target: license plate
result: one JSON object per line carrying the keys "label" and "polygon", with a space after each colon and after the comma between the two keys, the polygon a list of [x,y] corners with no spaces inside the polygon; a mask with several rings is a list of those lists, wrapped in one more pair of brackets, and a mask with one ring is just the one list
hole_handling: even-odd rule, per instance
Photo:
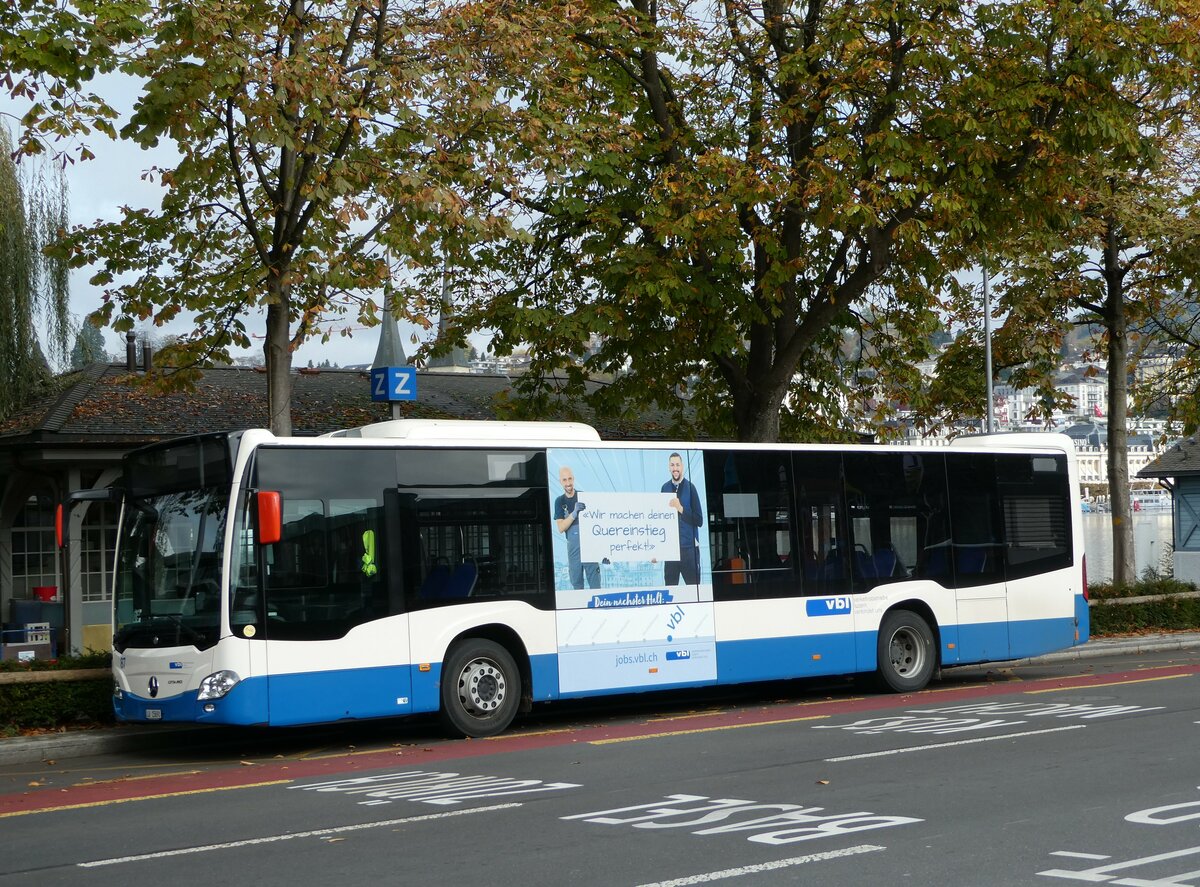
{"label": "license plate", "polygon": [[160,720],[162,717],[162,711],[159,709],[147,709],[145,712],[146,719],[151,720]]}

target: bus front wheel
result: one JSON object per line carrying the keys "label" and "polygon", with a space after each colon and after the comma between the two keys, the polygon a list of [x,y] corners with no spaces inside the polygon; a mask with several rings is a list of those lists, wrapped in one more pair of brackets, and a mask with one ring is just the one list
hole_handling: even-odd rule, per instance
{"label": "bus front wheel", "polygon": [[490,640],[476,638],[463,641],[452,647],[443,664],[441,694],[441,716],[448,729],[467,737],[478,738],[499,734],[509,726],[516,714],[521,697],[521,676],[515,661],[505,648]]}
{"label": "bus front wheel", "polygon": [[936,666],[936,657],[933,634],[929,626],[922,617],[910,611],[898,610],[886,614],[881,624],[878,636],[878,655],[877,674],[882,683],[889,689],[896,692],[915,692],[925,687],[931,679]]}

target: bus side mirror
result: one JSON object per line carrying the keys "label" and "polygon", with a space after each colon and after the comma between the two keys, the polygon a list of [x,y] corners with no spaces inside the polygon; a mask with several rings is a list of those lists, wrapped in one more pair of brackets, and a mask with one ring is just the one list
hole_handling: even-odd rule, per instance
{"label": "bus side mirror", "polygon": [[260,545],[268,545],[280,541],[282,533],[281,506],[280,492],[276,491],[261,491],[256,494],[257,502],[257,540]]}
{"label": "bus side mirror", "polygon": [[65,520],[70,508],[79,503],[96,501],[113,502],[119,501],[120,495],[119,491],[112,488],[97,489],[74,491],[67,495],[65,504],[61,502],[56,505],[54,522],[56,543],[59,549],[64,548],[65,532]]}

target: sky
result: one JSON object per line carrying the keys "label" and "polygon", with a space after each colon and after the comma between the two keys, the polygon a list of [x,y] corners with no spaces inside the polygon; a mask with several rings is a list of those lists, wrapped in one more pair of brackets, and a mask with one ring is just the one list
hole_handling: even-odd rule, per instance
{"label": "sky", "polygon": [[[71,222],[76,225],[119,219],[121,206],[157,208],[162,186],[147,181],[143,174],[153,166],[174,167],[176,154],[169,144],[163,143],[156,149],[144,150],[133,144],[94,133],[82,140],[95,155],[94,159],[68,165],[65,172],[68,184]],[[315,340],[305,344],[294,354],[294,366],[327,361],[340,366],[371,363],[379,343],[379,328],[368,329],[355,328],[349,338],[335,334],[326,345]],[[77,323],[102,304],[102,289],[87,282],[96,269],[86,267],[72,272],[70,287],[71,310]],[[137,82],[124,75],[108,75],[96,79],[91,87],[123,115],[131,112],[137,93]],[[400,325],[401,339],[406,353],[410,358],[418,346],[411,341],[414,334],[422,343],[432,338],[433,331],[426,332],[412,326]],[[0,92],[0,118],[15,136],[17,126],[11,115],[19,115],[24,108]],[[261,356],[261,336],[266,331],[264,315],[246,326],[258,338],[254,349],[239,353],[234,356]],[[189,325],[187,318],[181,318],[162,328],[148,327],[152,337],[184,333]],[[104,333],[108,354],[124,354],[124,339],[109,328]],[[473,343],[482,351],[486,346],[486,339],[473,337]]]}

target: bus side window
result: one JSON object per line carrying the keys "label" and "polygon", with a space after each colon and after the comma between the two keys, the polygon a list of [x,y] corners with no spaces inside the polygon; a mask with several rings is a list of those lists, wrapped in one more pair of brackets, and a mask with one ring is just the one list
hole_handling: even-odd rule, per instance
{"label": "bus side window", "polygon": [[807,596],[836,595],[850,591],[850,551],[847,547],[848,534],[845,524],[845,509],[842,458],[839,453],[794,453],[792,458],[797,517],[798,557],[801,564],[803,594]]}
{"label": "bus side window", "polygon": [[389,593],[393,582],[391,556],[397,547],[387,534],[390,527],[385,517],[385,502],[390,502],[396,479],[396,452],[387,449],[365,448],[335,454],[327,448],[267,447],[257,450],[255,472],[258,487],[281,491],[283,522],[281,540],[261,548],[265,601],[247,594],[244,605],[235,594],[233,618],[254,612],[260,635],[279,640],[325,640],[343,637],[357,625],[389,615],[401,601]]}
{"label": "bus side window", "polygon": [[795,549],[794,510],[791,488],[791,460],[789,454],[778,452],[711,451],[705,454],[705,481],[709,506],[710,549],[713,560],[714,600],[727,600],[794,596],[800,593],[798,566],[793,554]]}
{"label": "bus side window", "polygon": [[920,577],[935,578],[949,585],[949,522],[947,513],[945,459],[941,453],[895,453],[864,452],[847,454],[845,458],[848,497],[850,502],[850,526],[854,544],[853,568],[857,590],[866,590],[877,585]]}
{"label": "bus side window", "polygon": [[415,450],[404,454],[399,487],[401,540],[404,553],[404,598],[408,609],[461,604],[496,598],[521,598],[546,609],[553,605],[545,544],[549,522],[544,453],[515,450]]}
{"label": "bus side window", "polygon": [[1003,525],[997,487],[997,457],[993,454],[978,454],[949,452],[946,456],[950,519],[953,556],[951,562],[956,586],[967,587],[1004,582]]}
{"label": "bus side window", "polygon": [[1010,580],[1072,566],[1069,482],[1065,457],[1002,454],[997,456],[999,481],[998,488],[1004,523],[1006,578]]}

